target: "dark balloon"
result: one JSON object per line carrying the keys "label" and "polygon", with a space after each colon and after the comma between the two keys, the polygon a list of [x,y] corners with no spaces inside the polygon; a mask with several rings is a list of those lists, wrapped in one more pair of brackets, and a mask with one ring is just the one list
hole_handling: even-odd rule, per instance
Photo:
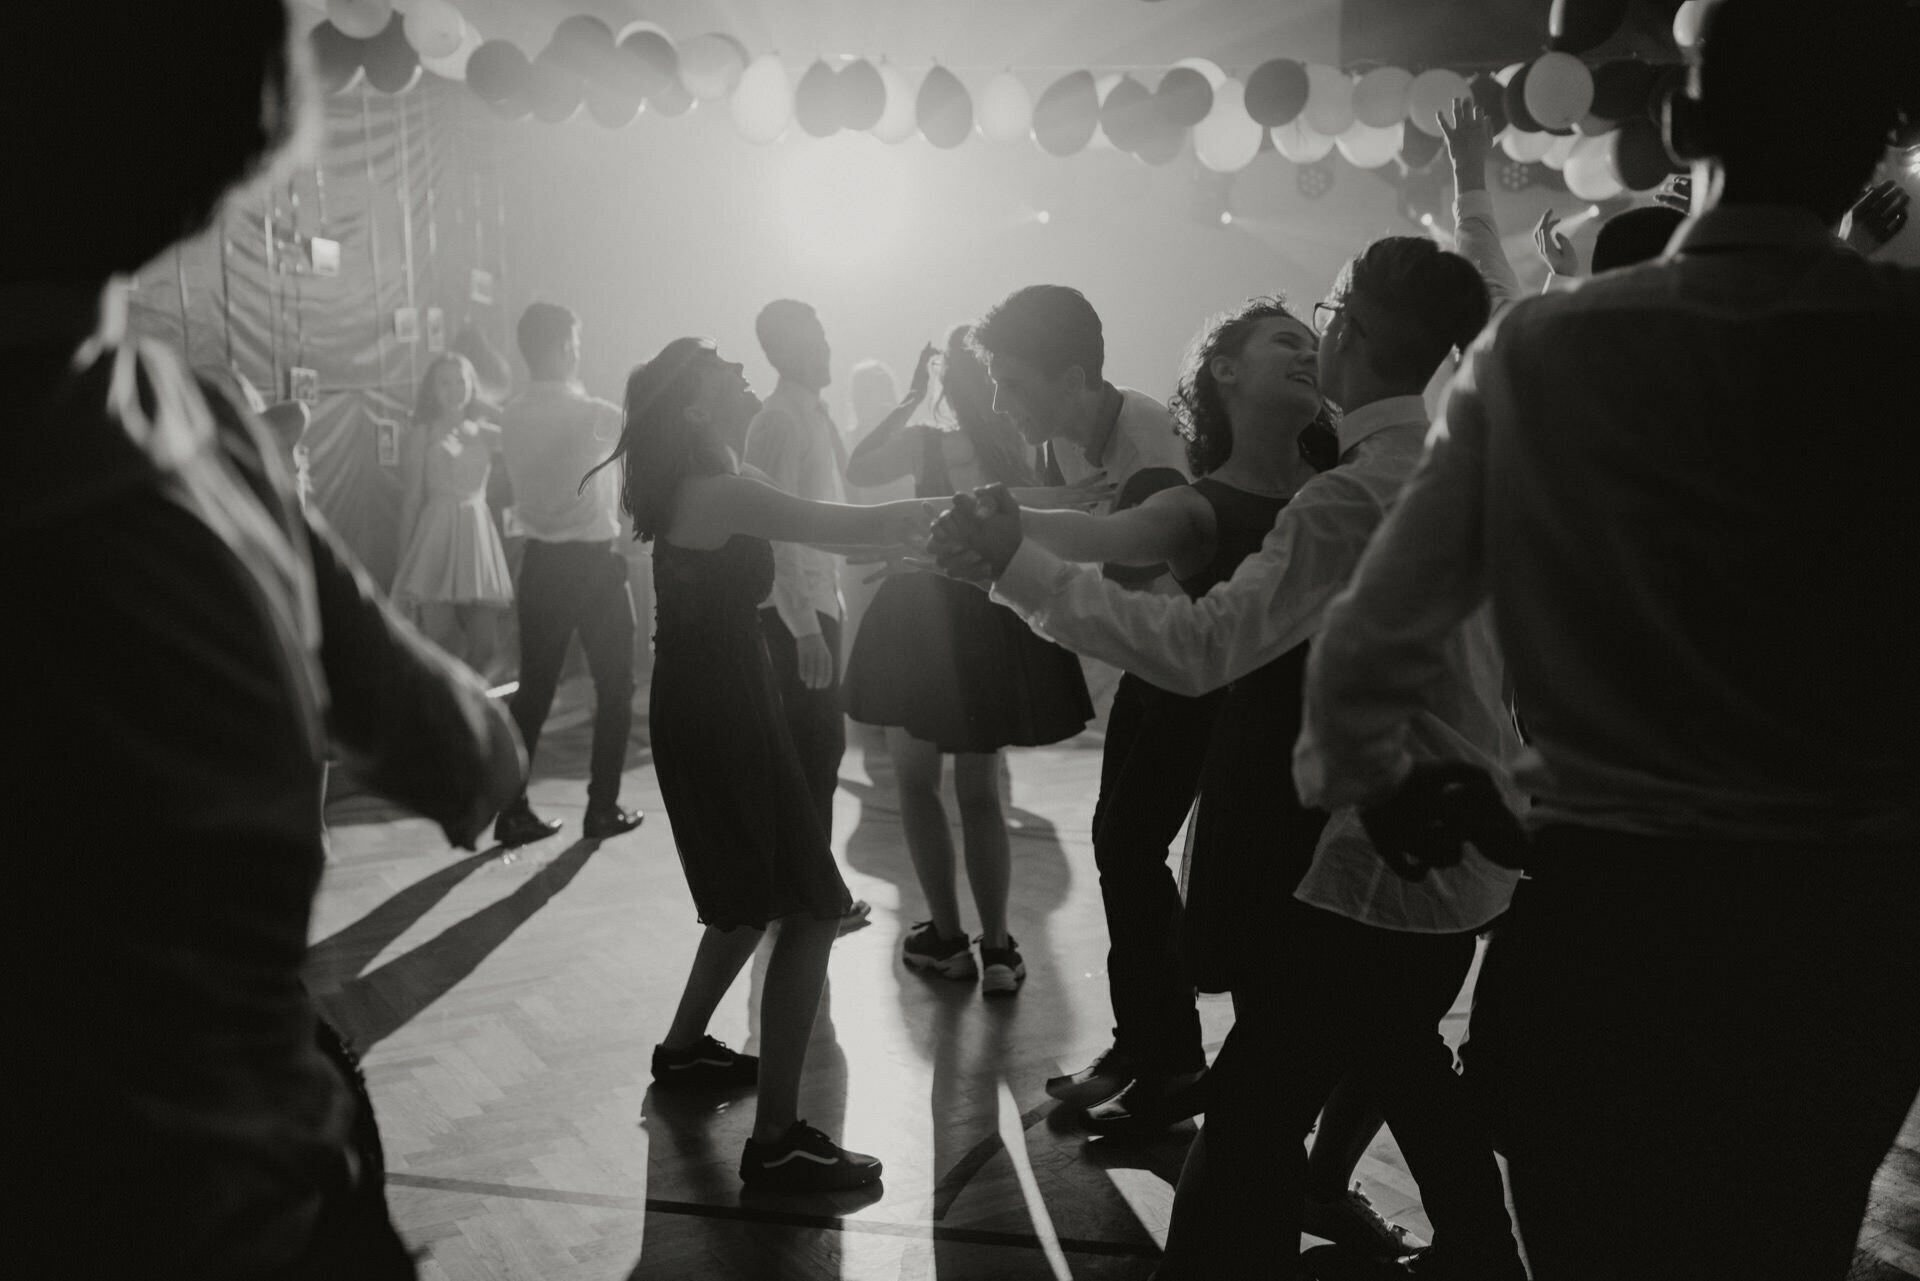
{"label": "dark balloon", "polygon": [[[1474,102],[1488,119],[1489,132],[1496,135],[1507,127],[1508,121],[1504,98],[1505,89],[1491,74],[1481,73],[1470,79],[1470,90]],[[1425,132],[1416,128],[1413,132]]]}
{"label": "dark balloon", "polygon": [[841,128],[858,131],[869,129],[881,119],[887,103],[885,82],[872,63],[861,58],[840,69],[836,77],[836,90]]}
{"label": "dark balloon", "polygon": [[649,108],[668,118],[684,115],[694,107],[696,101],[692,95],[676,78],[647,96]]}
{"label": "dark balloon", "polygon": [[1158,109],[1149,113],[1148,124],[1137,146],[1133,148],[1133,154],[1146,164],[1157,166],[1170,163],[1180,155],[1187,136],[1187,129],[1172,124]]}
{"label": "dark balloon", "polygon": [[467,69],[467,85],[481,100],[490,104],[498,104],[527,96],[531,79],[531,66],[525,54],[510,42],[496,39],[483,42],[470,57]]}
{"label": "dark balloon", "polygon": [[669,84],[677,84],[678,62],[677,48],[658,32],[642,29],[631,34],[618,45],[635,69],[635,88],[645,97],[652,97]]}
{"label": "dark balloon", "polygon": [[308,34],[314,64],[323,91],[330,94],[344,89],[361,69],[365,58],[367,42],[347,35],[328,21],[322,21]]}
{"label": "dark balloon", "polygon": [[534,115],[549,123],[563,123],[579,112],[583,104],[586,86],[584,78],[567,66],[564,58],[551,45],[532,62],[528,93]]}
{"label": "dark balloon", "polygon": [[1176,128],[1188,128],[1198,124],[1209,114],[1213,104],[1213,89],[1205,75],[1190,67],[1176,67],[1166,73],[1155,92],[1155,105],[1159,115]]}
{"label": "dark balloon", "polygon": [[801,77],[794,93],[794,116],[801,129],[812,137],[825,138],[837,132],[841,126],[840,104],[837,91],[837,79],[833,70],[824,60],[817,59]]}
{"label": "dark balloon", "polygon": [[1129,76],[1123,76],[1109,91],[1101,109],[1101,125],[1108,139],[1121,150],[1133,153],[1146,140],[1153,116],[1154,95],[1140,82]]}
{"label": "dark balloon", "polygon": [[1245,84],[1244,101],[1247,112],[1257,123],[1269,128],[1282,126],[1292,122],[1306,106],[1309,94],[1309,83],[1305,66],[1291,59],[1273,59],[1260,65],[1249,77]]}
{"label": "dark balloon", "polygon": [[369,86],[383,93],[399,93],[410,87],[421,76],[421,66],[418,53],[404,35],[404,20],[400,14],[394,13],[380,35],[364,42],[363,61]]}
{"label": "dark balloon", "polygon": [[1648,90],[1645,105],[1646,117],[1657,125],[1664,126],[1665,105],[1668,98],[1675,93],[1685,92],[1687,84],[1687,69],[1680,65],[1663,67],[1655,75]]}
{"label": "dark balloon", "polygon": [[630,124],[639,114],[642,104],[639,95],[590,80],[586,83],[585,103],[588,114],[599,124],[606,128],[617,129]]}
{"label": "dark balloon", "polygon": [[1579,54],[1603,43],[1619,30],[1626,16],[1629,0],[1554,0],[1549,20],[1550,46],[1554,50]]}
{"label": "dark balloon", "polygon": [[971,98],[963,83],[946,68],[935,65],[922,82],[916,102],[916,118],[921,132],[933,145],[944,149],[956,147],[965,141],[973,130],[973,112]]}
{"label": "dark balloon", "polygon": [[1642,116],[1627,121],[1620,128],[1614,143],[1614,156],[1619,177],[1628,190],[1641,192],[1653,190],[1670,174],[1679,170],[1668,152],[1660,129]]}
{"label": "dark balloon", "polygon": [[1532,64],[1529,62],[1521,65],[1514,73],[1505,86],[1502,98],[1509,127],[1522,132],[1544,132],[1544,126],[1528,111],[1525,100],[1525,83]]}
{"label": "dark balloon", "polygon": [[1651,65],[1636,59],[1619,59],[1602,64],[1594,73],[1595,90],[1590,113],[1605,120],[1619,121],[1643,114],[1648,93],[1656,76],[1656,70]]}
{"label": "dark balloon", "polygon": [[1044,91],[1034,107],[1032,128],[1036,140],[1043,150],[1058,157],[1072,156],[1087,146],[1099,121],[1100,103],[1094,78],[1090,72],[1078,71],[1062,77]]}
{"label": "dark balloon", "polygon": [[1402,145],[1399,155],[1402,162],[1410,169],[1421,169],[1432,163],[1443,151],[1442,139],[1417,128],[1409,127],[1404,132]]}

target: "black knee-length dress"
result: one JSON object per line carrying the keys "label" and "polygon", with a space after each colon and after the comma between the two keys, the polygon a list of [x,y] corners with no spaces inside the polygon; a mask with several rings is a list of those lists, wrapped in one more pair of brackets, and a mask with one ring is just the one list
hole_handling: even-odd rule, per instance
{"label": "black knee-length dress", "polygon": [[700,920],[719,929],[761,925],[794,913],[835,920],[851,908],[850,896],[831,855],[782,713],[778,687],[763,641],[757,608],[773,586],[774,560],[766,540],[737,535],[718,550],[691,550],[655,539],[654,569],[657,616],[650,710],[651,745],[668,818]]}

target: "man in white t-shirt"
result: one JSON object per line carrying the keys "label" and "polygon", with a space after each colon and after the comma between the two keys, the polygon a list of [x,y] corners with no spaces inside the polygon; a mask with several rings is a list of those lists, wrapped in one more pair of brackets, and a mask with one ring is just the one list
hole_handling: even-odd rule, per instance
{"label": "man in white t-shirt", "polygon": [[[1092,835],[1109,931],[1109,987],[1116,1023],[1112,1048],[1086,1069],[1048,1081],[1048,1092],[1072,1105],[1095,1105],[1139,1081],[1155,1095],[1192,1081],[1205,1065],[1192,981],[1171,963],[1182,901],[1167,864],[1170,845],[1191,807],[1216,700],[1169,694],[1130,674],[1120,678],[1109,722]],[[972,332],[995,384],[995,409],[1008,415],[1029,443],[1041,449],[1051,483],[1070,485],[1101,472],[1116,487],[1106,511],[1122,510],[1190,479],[1183,444],[1164,405],[1141,392],[1117,387],[1103,377],[1104,339],[1100,318],[1083,294],[1064,285],[1033,285],[1017,290],[989,311]],[[1141,591],[1179,594],[1165,568],[1105,567],[1106,577]]]}

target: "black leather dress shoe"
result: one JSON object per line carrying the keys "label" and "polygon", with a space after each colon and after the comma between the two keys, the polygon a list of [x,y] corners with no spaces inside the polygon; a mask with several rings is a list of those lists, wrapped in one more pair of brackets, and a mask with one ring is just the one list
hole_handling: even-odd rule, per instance
{"label": "black leather dress shoe", "polygon": [[502,845],[509,847],[516,847],[544,839],[557,833],[562,827],[561,821],[540,819],[529,808],[501,813],[494,824],[494,839]]}
{"label": "black leather dress shoe", "polygon": [[1082,1123],[1088,1132],[1113,1138],[1141,1138],[1154,1136],[1204,1110],[1204,1097],[1198,1086],[1204,1075],[1196,1073],[1170,1077],[1139,1077],[1111,1097],[1088,1108]]}
{"label": "black leather dress shoe", "polygon": [[645,814],[640,811],[626,811],[616,806],[603,810],[588,810],[583,821],[583,835],[588,839],[607,839],[633,830],[641,824]]}

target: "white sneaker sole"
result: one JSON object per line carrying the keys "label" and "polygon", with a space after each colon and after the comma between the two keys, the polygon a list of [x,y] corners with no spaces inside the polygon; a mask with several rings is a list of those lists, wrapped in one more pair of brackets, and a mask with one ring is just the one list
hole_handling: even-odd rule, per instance
{"label": "white sneaker sole", "polygon": [[1001,965],[991,965],[986,968],[982,982],[982,994],[1011,994],[1017,991],[1026,977],[1026,968],[1023,963],[1016,967],[1009,967]]}

